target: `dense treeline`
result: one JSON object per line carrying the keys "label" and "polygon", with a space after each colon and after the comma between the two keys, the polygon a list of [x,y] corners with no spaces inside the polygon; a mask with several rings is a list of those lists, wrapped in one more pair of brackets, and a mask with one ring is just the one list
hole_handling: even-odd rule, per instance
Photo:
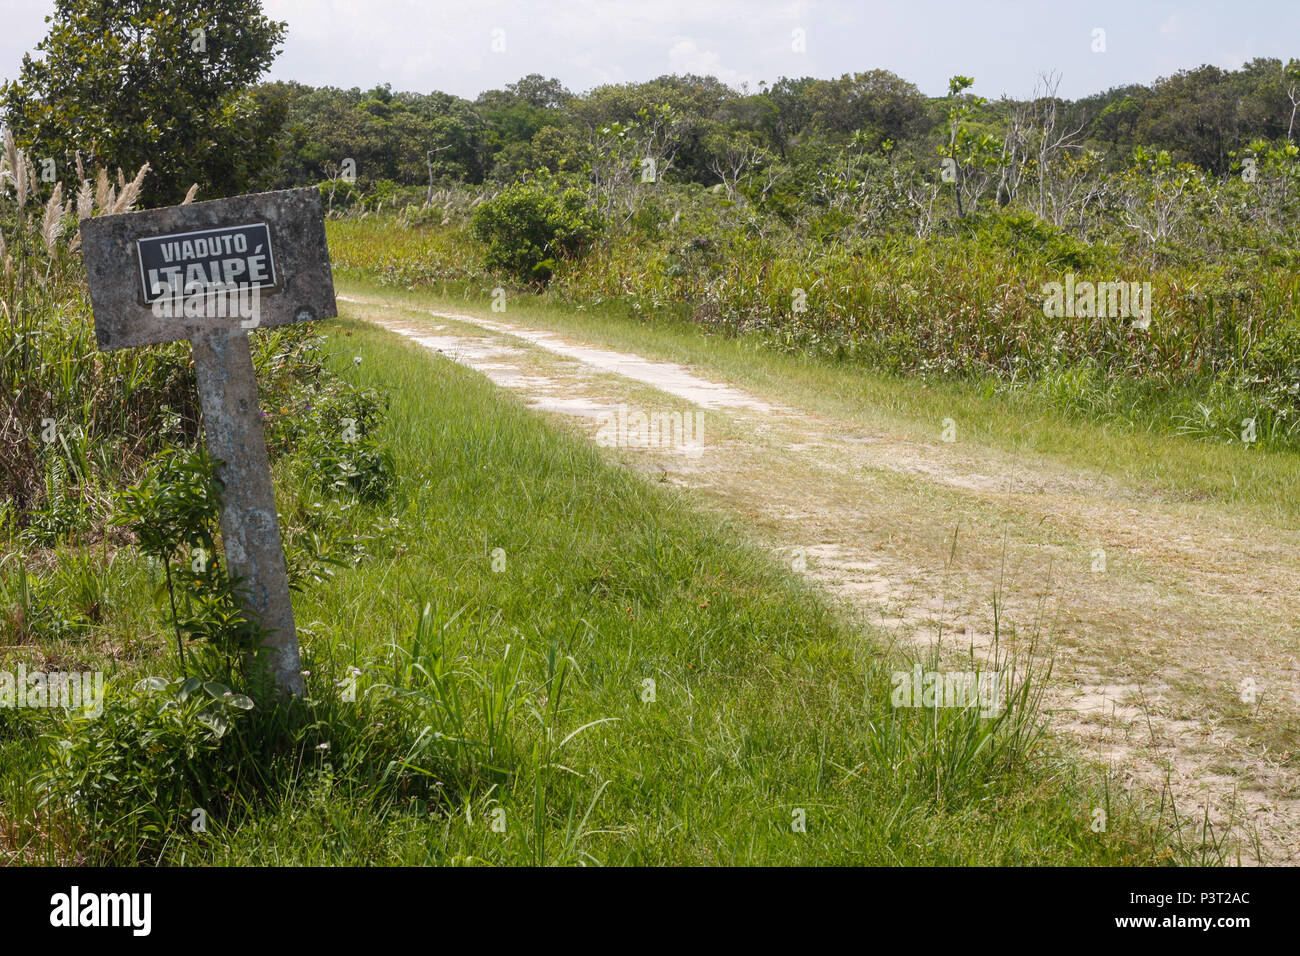
{"label": "dense treeline", "polygon": [[[264,84],[261,95],[284,101],[286,113],[273,180],[280,187],[337,177],[348,158],[355,162],[358,180],[374,188],[385,181],[400,185],[509,182],[541,167],[556,173],[586,169],[613,138],[631,139],[667,180],[730,187],[747,173],[784,167],[797,179],[824,169],[849,142],[875,154],[896,150],[941,172],[937,152],[950,143],[952,97],[926,98],[916,86],[887,71],[875,70],[830,79],[784,78],[755,92],[736,91],[711,76],[665,76],[648,82],[603,86],[577,96],[556,81],[534,74],[471,101],[443,93],[395,93],[386,85],[368,91],[313,88],[294,83]],[[1129,85],[1071,102],[1055,96],[1055,79],[1044,77],[1035,99],[986,101],[960,91],[971,148],[1005,154],[1029,125],[1040,128],[1049,113],[1063,149],[1094,152],[1110,170],[1127,165],[1137,147],[1167,152],[1175,163],[1189,162],[1216,176],[1233,170],[1239,153],[1254,140],[1274,142],[1293,137],[1300,94],[1300,64],[1258,58],[1235,72],[1208,66],[1178,72],[1149,86]]]}

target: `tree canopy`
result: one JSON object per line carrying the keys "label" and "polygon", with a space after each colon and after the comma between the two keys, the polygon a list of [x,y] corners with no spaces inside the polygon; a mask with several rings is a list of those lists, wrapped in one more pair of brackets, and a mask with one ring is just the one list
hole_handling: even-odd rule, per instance
{"label": "tree canopy", "polygon": [[0,89],[6,124],[13,130],[20,146],[38,159],[53,159],[59,180],[74,181],[76,154],[89,166],[108,166],[134,170],[148,162],[152,170],[145,182],[145,203],[154,205],[180,201],[193,182],[209,197],[244,192],[262,185],[274,163],[286,104],[274,87],[254,87],[274,59],[287,27],[263,15],[260,0],[56,0],[48,34],[37,46],[37,55],[24,56],[19,78]]}

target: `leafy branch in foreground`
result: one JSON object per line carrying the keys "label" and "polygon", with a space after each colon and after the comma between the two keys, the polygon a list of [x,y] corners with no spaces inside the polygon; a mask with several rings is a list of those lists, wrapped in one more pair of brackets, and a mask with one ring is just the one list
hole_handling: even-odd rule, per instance
{"label": "leafy branch in foreground", "polygon": [[136,534],[140,550],[162,564],[181,669],[186,670],[185,641],[204,640],[222,651],[228,668],[232,666],[236,651],[247,652],[255,646],[257,626],[242,610],[237,591],[238,582],[226,575],[217,557],[215,530],[220,508],[222,486],[213,473],[217,463],[201,447],[190,451],[175,449],[164,451],[148,466],[140,482],[118,494],[119,509],[112,523],[128,527]]}

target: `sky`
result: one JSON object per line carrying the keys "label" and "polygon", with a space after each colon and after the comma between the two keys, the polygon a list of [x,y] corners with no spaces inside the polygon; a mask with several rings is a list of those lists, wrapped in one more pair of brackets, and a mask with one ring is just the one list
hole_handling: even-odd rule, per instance
{"label": "sky", "polygon": [[[824,0],[473,0],[467,3],[426,0],[262,0],[268,15],[288,22],[288,35],[269,77],[318,85],[368,88],[387,82],[396,90],[443,91],[471,98],[533,72],[556,77],[576,93],[602,84],[647,80],[666,73],[702,73],[753,90],[782,76],[833,76],[879,68],[894,71],[929,95],[945,95],[950,75],[974,76],[973,92],[990,98],[1031,96],[1040,72],[1060,73],[1059,95],[1075,98],[1129,83],[1145,82],[1206,63],[1233,69],[1256,57],[1300,58],[1300,0]],[[44,35],[53,0],[0,0],[0,78],[16,77],[22,58]]]}

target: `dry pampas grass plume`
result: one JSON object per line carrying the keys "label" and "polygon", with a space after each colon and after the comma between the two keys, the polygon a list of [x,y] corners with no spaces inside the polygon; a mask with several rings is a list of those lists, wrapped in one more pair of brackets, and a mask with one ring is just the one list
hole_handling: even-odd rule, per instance
{"label": "dry pampas grass plume", "polygon": [[120,168],[118,172],[121,191],[110,211],[114,214],[127,212],[133,207],[140,195],[144,178],[151,167],[149,163],[145,163],[139,170],[134,179],[129,183],[125,183]]}
{"label": "dry pampas grass plume", "polygon": [[107,169],[101,168],[98,174],[95,191],[94,207],[102,212],[109,209],[114,199],[113,189],[110,184]]}
{"label": "dry pampas grass plume", "polygon": [[57,182],[55,186],[50,199],[46,205],[42,219],[41,234],[48,256],[54,257],[58,239],[61,233],[61,228],[65,211],[63,203],[63,191],[62,182]]}
{"label": "dry pampas grass plume", "polygon": [[76,212],[78,221],[90,218],[93,213],[95,200],[95,191],[94,187],[89,179],[83,179],[76,195]]}

